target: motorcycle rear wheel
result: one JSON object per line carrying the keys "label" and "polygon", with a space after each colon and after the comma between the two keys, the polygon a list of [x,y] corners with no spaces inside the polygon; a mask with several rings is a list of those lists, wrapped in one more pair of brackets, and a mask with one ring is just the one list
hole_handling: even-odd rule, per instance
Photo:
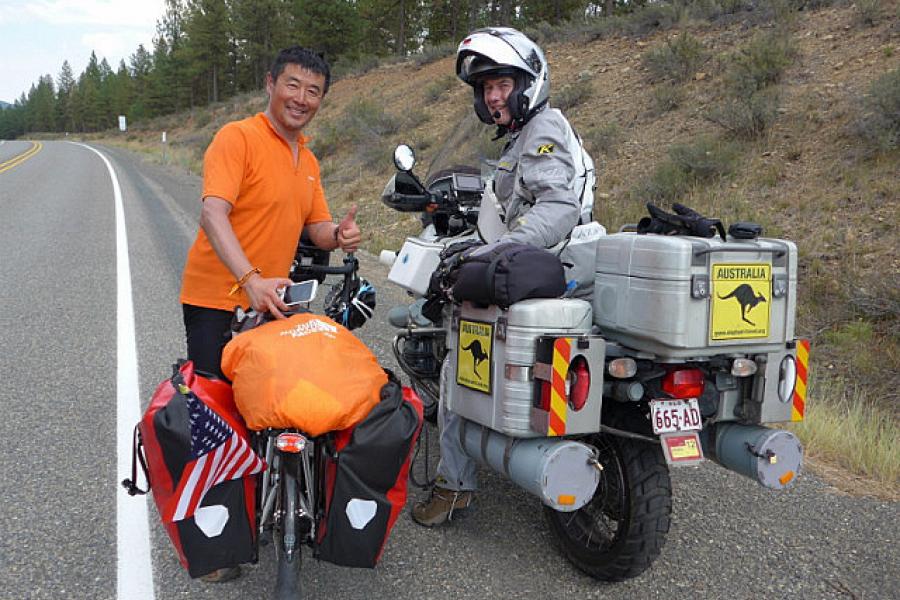
{"label": "motorcycle rear wheel", "polygon": [[575,512],[560,512],[544,506],[544,514],[550,530],[564,554],[576,567],[596,579],[613,582],[633,578],[648,568],[660,553],[669,530],[672,501],[671,483],[667,465],[659,445],[597,433],[583,440],[597,448],[603,469],[595,495],[589,503]]}

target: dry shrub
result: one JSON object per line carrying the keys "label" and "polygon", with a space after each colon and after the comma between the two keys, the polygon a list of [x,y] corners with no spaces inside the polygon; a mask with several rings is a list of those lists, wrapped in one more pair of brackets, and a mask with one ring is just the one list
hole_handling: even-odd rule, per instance
{"label": "dry shrub", "polygon": [[885,74],[874,81],[865,97],[858,103],[862,113],[855,121],[853,127],[856,133],[867,145],[871,150],[884,151],[891,151],[900,147],[900,67]]}
{"label": "dry shrub", "polygon": [[652,79],[659,81],[685,82],[690,79],[707,59],[707,54],[701,42],[687,32],[682,33],[666,41],[666,43],[650,50],[643,55],[642,60],[644,67],[648,69]]}

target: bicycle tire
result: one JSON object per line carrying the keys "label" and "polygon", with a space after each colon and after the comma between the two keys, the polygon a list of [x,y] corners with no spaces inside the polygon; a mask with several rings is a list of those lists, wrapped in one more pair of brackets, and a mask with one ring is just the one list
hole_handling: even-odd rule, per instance
{"label": "bicycle tire", "polygon": [[283,514],[276,541],[277,564],[277,574],[274,595],[275,600],[294,600],[299,597],[300,589],[300,580],[299,575],[301,559],[300,542],[297,525],[298,489],[296,475],[296,460],[286,455],[282,455],[281,489],[282,493],[281,504]]}

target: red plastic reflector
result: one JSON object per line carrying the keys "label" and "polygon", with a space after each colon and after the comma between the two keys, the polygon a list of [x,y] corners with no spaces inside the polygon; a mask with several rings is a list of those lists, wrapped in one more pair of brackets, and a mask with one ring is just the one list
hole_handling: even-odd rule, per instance
{"label": "red plastic reflector", "polygon": [[541,383],[539,404],[538,408],[544,411],[549,411],[551,404],[551,383],[546,380],[542,380]]}
{"label": "red plastic reflector", "polygon": [[569,376],[571,379],[568,402],[571,407],[574,411],[579,411],[585,406],[590,389],[591,378],[589,369],[586,361],[583,356],[579,356],[571,363],[569,370]]}
{"label": "red plastic reflector", "polygon": [[703,394],[705,382],[702,370],[691,368],[684,369],[677,369],[669,371],[663,378],[662,389],[672,397],[678,399],[697,398]]}
{"label": "red plastic reflector", "polygon": [[276,446],[280,451],[290,453],[300,453],[304,448],[307,440],[302,434],[286,432],[278,435],[276,439]]}

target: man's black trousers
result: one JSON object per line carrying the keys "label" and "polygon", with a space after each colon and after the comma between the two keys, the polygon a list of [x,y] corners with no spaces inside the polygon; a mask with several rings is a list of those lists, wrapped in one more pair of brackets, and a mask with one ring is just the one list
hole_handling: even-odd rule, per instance
{"label": "man's black trousers", "polygon": [[186,331],[187,353],[188,359],[193,361],[195,370],[201,374],[210,375],[223,379],[227,379],[221,371],[221,359],[224,346],[230,338],[230,326],[233,314],[231,311],[227,311],[183,304],[183,317]]}

